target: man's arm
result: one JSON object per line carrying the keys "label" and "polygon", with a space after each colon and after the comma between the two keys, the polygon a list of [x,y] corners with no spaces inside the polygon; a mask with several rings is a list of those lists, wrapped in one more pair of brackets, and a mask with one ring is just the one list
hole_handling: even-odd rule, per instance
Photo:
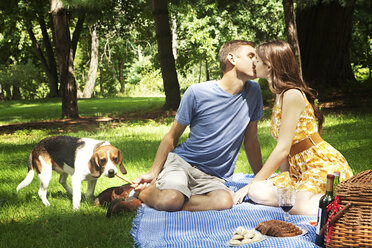
{"label": "man's arm", "polygon": [[138,178],[133,181],[137,185],[136,190],[144,189],[149,183],[153,183],[162,169],[165,162],[167,158],[168,154],[174,150],[180,138],[187,126],[181,124],[174,120],[170,130],[166,134],[163,138],[159,146],[152,166],[149,173],[142,175]]}
{"label": "man's arm", "polygon": [[178,120],[174,120],[171,128],[169,131],[164,137],[161,142],[159,146],[156,154],[155,159],[149,173],[153,174],[157,176],[160,172],[166,160],[169,153],[173,151],[178,143],[179,139],[183,133],[186,128],[186,126],[181,124],[176,121]]}
{"label": "man's arm", "polygon": [[262,166],[262,158],[260,146],[257,135],[257,121],[255,121],[249,123],[245,132],[244,137],[244,148],[250,165],[252,170],[255,175],[261,170]]}
{"label": "man's arm", "polygon": [[[244,139],[244,148],[251,168],[255,175],[262,169],[262,158],[260,146],[257,136],[257,123],[256,121],[254,122],[250,122],[245,132]],[[234,204],[240,203],[248,193],[251,183],[249,183],[249,184],[235,192],[233,198]]]}

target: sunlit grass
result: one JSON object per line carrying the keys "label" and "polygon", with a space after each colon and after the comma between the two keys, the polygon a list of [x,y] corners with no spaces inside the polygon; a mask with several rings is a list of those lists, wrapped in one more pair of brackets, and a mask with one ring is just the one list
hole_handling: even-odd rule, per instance
{"label": "sunlit grass", "polygon": [[[79,99],[78,106],[80,116],[122,116],[123,114],[138,111],[153,111],[159,109],[163,105],[165,100],[164,97],[138,97],[134,98],[128,97],[115,97],[111,98],[103,98]],[[18,101],[8,101],[0,103],[0,125],[12,123],[28,122],[44,120],[61,119],[62,108],[61,99],[44,99],[42,100]]]}
{"label": "sunlit grass", "polygon": [[[126,213],[119,217],[109,219],[105,217],[107,209],[93,206],[83,198],[80,211],[73,211],[71,198],[58,182],[58,174],[54,172],[48,191],[48,198],[52,206],[45,208],[37,194],[39,183],[37,175],[29,186],[16,193],[16,187],[25,178],[27,171],[27,160],[29,153],[36,143],[48,136],[56,134],[54,129],[43,129],[41,130],[20,130],[12,134],[4,134],[0,136],[0,247],[133,247],[133,241],[129,233],[136,212]],[[151,166],[161,139],[169,129],[172,118],[160,123],[150,120],[125,122],[119,123],[114,127],[109,124],[101,124],[98,129],[91,130],[83,128],[70,131],[62,130],[61,134],[105,140],[109,141],[123,152],[124,164],[128,172],[125,178],[134,179],[148,171]],[[326,114],[325,128],[322,137],[342,153],[348,161],[355,174],[364,170],[372,169],[372,159],[370,155],[372,144],[372,133],[370,129],[372,125],[372,114],[333,114]],[[152,108],[152,103],[161,105],[164,99],[154,99],[154,103],[145,99],[116,99],[94,99],[90,101],[81,101],[81,110],[86,114],[110,102],[116,107],[122,101],[130,108],[144,103],[148,110]],[[259,121],[258,134],[264,162],[276,145],[270,133],[269,111],[265,111],[265,120]],[[125,182],[117,178],[108,178],[102,177],[98,179],[95,195],[109,187],[121,185]],[[252,173],[248,161],[242,148],[238,158],[235,172]],[[35,107],[35,102],[28,107],[29,111],[34,112],[36,121],[43,108],[42,104]],[[127,107],[122,105],[114,111],[127,111]],[[12,107],[19,110],[23,109],[19,102]],[[83,182],[82,191],[84,195],[86,191],[87,183]],[[181,139],[181,143],[187,138],[188,128]],[[110,115],[109,106],[101,112]],[[54,106],[59,103],[52,101],[44,102]],[[46,114],[45,118],[55,118]],[[0,112],[5,111],[2,105]],[[68,184],[72,183],[69,177]]]}

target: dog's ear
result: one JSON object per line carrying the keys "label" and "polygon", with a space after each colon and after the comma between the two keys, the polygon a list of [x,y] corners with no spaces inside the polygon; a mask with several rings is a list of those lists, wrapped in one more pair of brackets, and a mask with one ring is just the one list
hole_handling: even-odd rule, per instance
{"label": "dog's ear", "polygon": [[121,152],[118,148],[118,154],[119,164],[119,168],[122,174],[127,174],[127,172],[123,165],[122,161],[122,157]]}
{"label": "dog's ear", "polygon": [[88,167],[90,171],[92,177],[98,178],[101,175],[99,166],[98,162],[98,158],[97,154],[93,154],[91,158],[88,163]]}

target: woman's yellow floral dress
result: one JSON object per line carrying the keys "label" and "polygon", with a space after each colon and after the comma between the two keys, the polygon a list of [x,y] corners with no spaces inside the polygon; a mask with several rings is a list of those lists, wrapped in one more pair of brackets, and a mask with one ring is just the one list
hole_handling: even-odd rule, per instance
{"label": "woman's yellow floral dress", "polygon": [[[341,174],[340,181],[345,180],[353,176],[352,171],[343,155],[324,140],[306,150],[291,157],[288,157],[289,165],[289,171],[284,172],[270,179],[278,188],[287,187],[295,187],[296,191],[309,191],[315,193],[320,193],[325,192],[326,184],[326,177],[328,173],[332,173],[338,170]],[[318,127],[313,108],[306,98],[304,94],[306,105],[305,111],[302,112],[300,116],[299,122],[296,127],[295,134],[292,145],[299,142],[314,133],[318,132]],[[281,109],[278,97],[272,111],[271,124],[271,132],[273,137],[277,139],[279,134],[281,118]]]}

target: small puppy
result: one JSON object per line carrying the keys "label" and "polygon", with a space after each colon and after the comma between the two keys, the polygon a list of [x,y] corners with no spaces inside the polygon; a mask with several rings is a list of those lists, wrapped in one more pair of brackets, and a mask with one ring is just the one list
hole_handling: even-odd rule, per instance
{"label": "small puppy", "polygon": [[125,184],[117,187],[112,187],[105,190],[98,195],[94,202],[95,206],[108,206],[107,217],[111,217],[113,215],[119,215],[121,212],[137,210],[142,204],[138,197],[139,192],[134,191],[134,188],[129,184]]}
{"label": "small puppy", "polygon": [[[53,136],[41,140],[30,153],[28,161],[28,173],[25,179],[17,186],[17,192],[31,183],[33,179],[35,169],[40,181],[40,187],[38,193],[44,205],[49,207],[50,203],[47,199],[47,190],[52,174],[52,169],[60,174],[59,182],[65,189],[68,193],[72,194],[73,202],[73,209],[77,211],[80,207],[81,195],[81,183],[84,179],[88,181],[87,193],[86,194],[88,198],[93,198],[93,196],[97,180],[102,174],[107,177],[111,178],[115,176],[117,172],[116,166],[119,165],[120,170],[123,174],[127,173],[122,163],[122,158],[120,150],[113,146],[107,141],[96,140],[88,138],[79,138],[68,136]],[[72,190],[66,183],[68,174],[72,175]]]}

